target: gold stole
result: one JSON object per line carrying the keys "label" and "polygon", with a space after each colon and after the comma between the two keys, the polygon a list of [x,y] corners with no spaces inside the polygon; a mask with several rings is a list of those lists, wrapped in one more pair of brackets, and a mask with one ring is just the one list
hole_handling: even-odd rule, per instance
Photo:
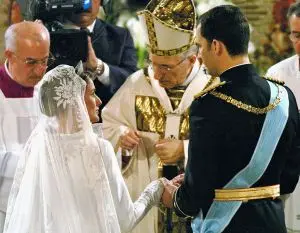
{"label": "gold stole", "polygon": [[[140,131],[156,133],[160,135],[160,138],[164,138],[165,133],[166,121],[166,113],[163,107],[160,103],[158,98],[155,97],[138,95],[135,99],[135,106],[137,129]],[[185,91],[186,87],[179,87],[167,90],[166,89],[167,94],[170,99],[173,109],[176,109],[180,103],[183,95]],[[180,118],[179,137],[180,140],[185,140],[189,138],[189,109],[183,113]]]}

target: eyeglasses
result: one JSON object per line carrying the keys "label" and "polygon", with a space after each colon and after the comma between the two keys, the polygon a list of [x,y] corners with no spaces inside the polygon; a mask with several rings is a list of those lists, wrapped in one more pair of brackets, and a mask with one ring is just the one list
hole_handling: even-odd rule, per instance
{"label": "eyeglasses", "polygon": [[173,70],[182,64],[188,57],[186,57],[176,64],[172,66],[165,65],[161,65],[153,64],[153,62],[149,59],[148,58],[148,63],[150,67],[154,70],[154,68],[156,68],[160,70],[165,72],[169,72]]}
{"label": "eyeglasses", "polygon": [[300,32],[292,31],[294,32],[290,32],[289,37],[292,42],[296,42],[300,40]]}
{"label": "eyeglasses", "polygon": [[50,52],[49,57],[48,57],[41,59],[25,58],[26,59],[21,58],[15,54],[12,55],[17,58],[17,59],[21,61],[25,64],[31,67],[33,67],[37,65],[47,66],[51,66],[55,61],[55,59],[54,57]]}

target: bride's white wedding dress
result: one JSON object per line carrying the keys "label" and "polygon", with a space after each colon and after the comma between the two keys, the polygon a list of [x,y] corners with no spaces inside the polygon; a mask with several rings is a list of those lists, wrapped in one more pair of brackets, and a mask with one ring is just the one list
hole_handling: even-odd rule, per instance
{"label": "bride's white wedding dress", "polygon": [[148,185],[138,200],[133,203],[131,199],[121,173],[112,147],[109,142],[97,136],[92,130],[83,100],[84,82],[74,73],[74,67],[65,66],[59,66],[45,75],[40,91],[41,93],[40,102],[43,115],[28,141],[24,150],[24,155],[20,158],[9,200],[4,232],[10,233],[111,233],[128,232],[142,219],[151,207],[159,203],[163,190],[163,184],[159,181],[155,181]]}

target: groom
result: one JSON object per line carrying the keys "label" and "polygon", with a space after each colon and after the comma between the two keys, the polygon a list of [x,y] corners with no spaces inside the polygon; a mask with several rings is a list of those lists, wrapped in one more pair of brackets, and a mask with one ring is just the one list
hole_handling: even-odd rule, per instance
{"label": "groom", "polygon": [[190,134],[189,155],[183,184],[178,188],[166,182],[163,202],[168,207],[174,207],[177,215],[194,218],[192,226],[194,232],[221,232],[225,233],[242,232],[255,233],[259,232],[272,233],[286,233],[283,208],[279,195],[293,192],[299,178],[300,170],[300,122],[296,100],[290,89],[282,86],[274,80],[268,81],[260,77],[250,63],[247,52],[250,34],[249,25],[246,18],[238,7],[228,5],[224,5],[212,9],[201,16],[198,32],[198,42],[200,46],[200,56],[210,75],[214,77],[221,77],[213,82],[196,96],[190,110]]}

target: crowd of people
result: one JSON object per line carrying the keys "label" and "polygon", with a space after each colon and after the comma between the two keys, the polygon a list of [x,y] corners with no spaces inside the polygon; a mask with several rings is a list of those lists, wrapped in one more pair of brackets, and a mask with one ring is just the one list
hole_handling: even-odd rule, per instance
{"label": "crowd of people", "polygon": [[287,15],[290,29],[290,39],[295,49],[295,55],[271,67],[265,77],[260,77],[249,60],[248,47],[250,36],[249,23],[241,10],[235,5],[223,5],[212,8],[197,18],[193,0],[152,0],[138,15],[147,43],[149,58],[148,66],[137,71],[137,61],[132,38],[128,30],[107,23],[97,17],[102,0],[92,0],[92,4],[88,11],[71,14],[65,22],[65,28],[86,28],[90,33],[88,37],[88,56],[86,62],[78,61],[77,67],[61,64],[48,71],[53,59],[50,52],[50,33],[40,20],[19,22],[11,25],[5,32],[5,62],[0,71],[0,233],[115,233],[122,232],[145,233],[183,232],[206,233],[295,233],[300,231],[300,125],[299,104],[300,2],[292,4]]}

